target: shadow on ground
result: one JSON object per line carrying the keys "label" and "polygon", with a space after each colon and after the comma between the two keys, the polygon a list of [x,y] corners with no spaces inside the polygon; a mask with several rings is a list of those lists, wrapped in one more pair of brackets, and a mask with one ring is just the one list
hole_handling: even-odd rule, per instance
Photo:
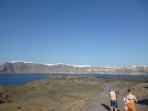
{"label": "shadow on ground", "polygon": [[[111,111],[110,107],[105,104],[101,103],[101,104],[107,111]],[[118,111],[120,111],[119,108]],[[114,111],[115,111],[115,110],[114,109]]]}
{"label": "shadow on ground", "polygon": [[146,105],[148,105],[148,99],[143,99],[145,100],[138,100],[137,104]]}
{"label": "shadow on ground", "polygon": [[144,86],[146,87],[142,87],[148,89],[148,86]]}
{"label": "shadow on ground", "polygon": [[109,105],[108,107],[106,104],[101,103],[101,105],[108,111],[110,111]]}

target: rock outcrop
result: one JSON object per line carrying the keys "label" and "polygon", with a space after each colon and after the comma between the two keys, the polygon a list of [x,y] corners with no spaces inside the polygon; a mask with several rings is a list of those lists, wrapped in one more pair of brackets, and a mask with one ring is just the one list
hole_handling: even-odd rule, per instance
{"label": "rock outcrop", "polygon": [[10,103],[11,101],[9,97],[9,95],[5,94],[2,92],[0,92],[0,104],[6,103]]}

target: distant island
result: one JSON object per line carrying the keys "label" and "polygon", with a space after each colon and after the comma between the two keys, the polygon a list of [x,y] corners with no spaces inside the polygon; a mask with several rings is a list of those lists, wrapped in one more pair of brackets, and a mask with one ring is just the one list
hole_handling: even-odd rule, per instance
{"label": "distant island", "polygon": [[85,65],[70,65],[59,63],[61,64],[45,64],[29,62],[15,61],[11,61],[13,62],[7,62],[1,65],[0,66],[0,74],[24,74],[41,73],[50,73],[55,74],[53,73],[60,74],[130,74],[139,75],[148,74],[148,66],[144,66],[138,65],[139,66],[134,65],[132,66],[114,67],[101,67]]}

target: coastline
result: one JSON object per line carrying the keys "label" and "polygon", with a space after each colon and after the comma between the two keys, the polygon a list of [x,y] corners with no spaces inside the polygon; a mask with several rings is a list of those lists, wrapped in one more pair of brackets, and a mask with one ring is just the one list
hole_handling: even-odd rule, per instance
{"label": "coastline", "polygon": [[17,86],[10,86],[12,85],[5,86],[0,85],[0,91],[9,96],[10,102],[11,103],[8,102],[1,104],[0,110],[5,111],[9,111],[11,108],[11,111],[17,111],[15,110],[24,111],[76,111],[84,111],[97,110],[106,111],[107,109],[103,106],[104,104],[110,108],[109,97],[105,92],[105,91],[104,87],[108,88],[111,85],[119,91],[118,102],[119,100],[119,109],[123,111],[123,98],[126,94],[126,91],[129,87],[134,89],[134,93],[137,97],[139,101],[136,105],[136,106],[138,110],[147,111],[148,105],[143,104],[145,103],[140,102],[141,101],[147,100],[148,88],[147,90],[148,82],[148,78],[102,78],[90,77],[70,76],[50,76],[43,79],[30,82],[26,84]]}
{"label": "coastline", "polygon": [[27,83],[30,82],[37,80],[43,79],[44,78],[53,76],[56,77],[60,76],[63,77],[68,77],[72,76],[77,77],[75,76],[82,77],[89,77],[104,78],[120,78],[118,79],[123,78],[148,78],[148,75],[131,75],[115,74],[49,74],[40,73],[36,74],[1,74],[0,77],[0,84],[3,85],[22,85]]}

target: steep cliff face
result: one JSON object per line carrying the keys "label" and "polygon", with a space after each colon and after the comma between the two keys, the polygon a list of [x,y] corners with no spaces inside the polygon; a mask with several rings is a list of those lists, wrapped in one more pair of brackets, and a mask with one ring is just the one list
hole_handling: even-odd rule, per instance
{"label": "steep cliff face", "polygon": [[148,66],[140,66],[124,67],[94,67],[89,66],[81,67],[69,65],[61,64],[49,65],[33,63],[16,62],[12,63],[10,62],[8,62],[0,66],[0,74],[13,74],[30,73],[54,73],[77,74],[148,74]]}
{"label": "steep cliff face", "polygon": [[13,69],[13,65],[12,65],[8,63],[3,64],[5,65],[1,65],[1,66],[0,70],[1,68],[0,72],[3,74],[4,73],[8,74],[15,73]]}
{"label": "steep cliff face", "polygon": [[0,74],[12,74],[17,73],[15,74],[20,73],[73,73],[78,72],[78,68],[75,68],[75,67],[62,64],[52,65],[50,66],[42,64],[32,63],[16,62],[14,63],[8,62],[0,66]]}

